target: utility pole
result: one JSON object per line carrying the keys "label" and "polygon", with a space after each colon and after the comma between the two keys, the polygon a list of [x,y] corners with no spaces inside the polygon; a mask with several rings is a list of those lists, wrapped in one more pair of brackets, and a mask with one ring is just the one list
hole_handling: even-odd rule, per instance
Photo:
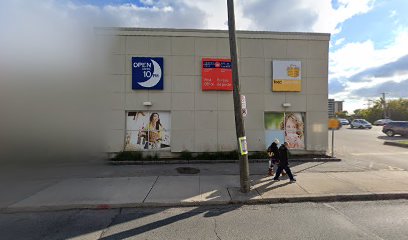
{"label": "utility pole", "polygon": [[244,122],[242,114],[242,105],[241,100],[239,80],[238,67],[238,62],[236,41],[235,20],[234,8],[234,4],[233,0],[227,0],[228,18],[229,39],[232,68],[233,92],[234,109],[237,141],[239,152],[240,176],[240,186],[241,192],[246,193],[250,191],[249,173],[248,154],[245,133]]}
{"label": "utility pole", "polygon": [[368,109],[371,108],[371,104],[373,100],[369,99],[367,99],[367,103]]}
{"label": "utility pole", "polygon": [[383,118],[385,119],[387,118],[386,107],[387,109],[385,95],[386,93],[384,92],[380,94],[382,94],[383,113]]}

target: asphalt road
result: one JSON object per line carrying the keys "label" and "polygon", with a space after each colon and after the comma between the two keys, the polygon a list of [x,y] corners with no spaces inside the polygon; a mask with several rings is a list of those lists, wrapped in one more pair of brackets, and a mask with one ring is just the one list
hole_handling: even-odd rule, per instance
{"label": "asphalt road", "polygon": [[[364,168],[373,169],[408,170],[408,148],[404,148],[395,146],[383,145],[384,141],[389,141],[407,139],[400,136],[389,137],[381,132],[382,128],[381,126],[375,126],[371,129],[352,129],[348,126],[344,126],[339,130],[335,131],[334,136],[335,136],[334,141],[335,156],[340,158],[346,163]],[[329,153],[331,150],[331,133],[329,133]]]}
{"label": "asphalt road", "polygon": [[163,208],[145,209],[86,210],[7,214],[0,214],[0,233],[1,239],[42,239],[102,239],[106,240],[121,239],[262,239],[352,239],[406,239],[408,235],[408,200],[399,200],[397,201],[355,202],[279,204],[269,205],[239,206],[232,205],[221,207]]}

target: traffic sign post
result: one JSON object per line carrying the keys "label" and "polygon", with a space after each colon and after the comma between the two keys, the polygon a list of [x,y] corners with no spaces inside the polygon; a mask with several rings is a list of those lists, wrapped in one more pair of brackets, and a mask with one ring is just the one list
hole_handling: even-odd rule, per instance
{"label": "traffic sign post", "polygon": [[331,152],[331,156],[334,157],[334,131],[339,129],[341,126],[341,124],[339,120],[337,119],[329,119],[328,123],[328,127],[331,131],[332,129],[332,143]]}

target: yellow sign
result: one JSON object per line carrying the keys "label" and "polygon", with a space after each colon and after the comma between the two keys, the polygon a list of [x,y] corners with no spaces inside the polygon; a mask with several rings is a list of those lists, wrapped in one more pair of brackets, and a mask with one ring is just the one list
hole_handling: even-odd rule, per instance
{"label": "yellow sign", "polygon": [[288,68],[287,66],[287,75],[293,78],[295,78],[299,77],[300,70],[298,66],[297,68],[297,66],[292,64],[292,66],[291,64]]}
{"label": "yellow sign", "polygon": [[245,136],[238,138],[240,147],[240,151],[241,155],[245,155],[248,154],[248,150],[247,145],[246,136]]}
{"label": "yellow sign", "polygon": [[272,88],[272,92],[273,91],[285,92],[283,91],[291,92],[300,92],[301,90],[301,80],[273,80]]}
{"label": "yellow sign", "polygon": [[339,120],[335,119],[329,119],[328,124],[328,128],[331,130],[338,130],[340,128],[341,124]]}
{"label": "yellow sign", "polygon": [[274,60],[272,64],[273,70],[272,91],[283,92],[301,92],[301,61],[286,61]]}

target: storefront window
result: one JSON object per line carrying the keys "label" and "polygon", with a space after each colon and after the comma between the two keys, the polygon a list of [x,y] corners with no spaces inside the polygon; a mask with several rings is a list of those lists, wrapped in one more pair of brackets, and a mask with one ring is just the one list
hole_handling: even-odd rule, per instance
{"label": "storefront window", "polygon": [[282,113],[270,112],[264,114],[265,132],[265,143],[267,148],[276,138],[281,142],[279,143],[288,142],[289,148],[294,149],[305,149],[304,138],[304,113],[298,113],[290,112]]}
{"label": "storefront window", "polygon": [[150,150],[162,150],[166,149],[170,150],[170,126],[171,116],[169,112],[150,112],[135,111],[131,112],[127,112],[126,122],[125,151]]}

